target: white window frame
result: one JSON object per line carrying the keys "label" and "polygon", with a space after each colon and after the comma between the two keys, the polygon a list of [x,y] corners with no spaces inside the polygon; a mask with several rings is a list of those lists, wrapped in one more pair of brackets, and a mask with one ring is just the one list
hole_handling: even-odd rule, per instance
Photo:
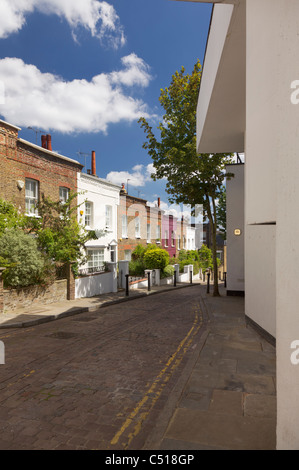
{"label": "white window frame", "polygon": [[[31,216],[38,216],[38,212],[35,206],[38,202],[39,198],[38,199],[39,189],[39,181],[31,178],[25,178],[25,211],[26,215]],[[33,185],[33,192],[30,186],[30,188],[29,189],[28,185]],[[32,207],[34,207],[34,210],[32,210]],[[31,190],[32,192],[34,194],[31,194]]]}
{"label": "white window frame", "polygon": [[169,231],[167,230],[165,230],[164,233],[165,247],[168,247]]}
{"label": "white window frame", "polygon": [[132,251],[128,249],[124,250],[124,260],[129,261],[131,261],[131,257]]}
{"label": "white window frame", "polygon": [[127,215],[122,215],[122,238],[128,238],[128,230]]}
{"label": "white window frame", "polygon": [[157,225],[156,228],[156,240],[159,240],[160,242],[161,236],[161,227],[158,223]]}
{"label": "white window frame", "polygon": [[113,215],[112,206],[110,205],[106,205],[105,208],[105,226],[106,230],[112,231],[113,224],[112,219],[112,213]]}
{"label": "white window frame", "polygon": [[68,198],[69,198],[70,192],[69,188],[61,186],[59,188],[59,197],[60,201],[64,204],[67,202]]}
{"label": "white window frame", "polygon": [[135,219],[135,238],[139,238],[141,237],[140,233],[141,235],[140,224],[140,216],[136,216]]}
{"label": "white window frame", "polygon": [[173,230],[172,229],[171,240],[172,247],[175,247],[175,231]]}
{"label": "white window frame", "polygon": [[88,227],[92,228],[93,226],[93,203],[90,201],[85,201],[85,209],[84,218],[85,226]]}
{"label": "white window frame", "polygon": [[87,249],[88,263],[87,261],[88,267],[88,269],[94,272],[96,272],[97,268],[102,269],[104,265],[104,248],[99,248],[95,249]]}
{"label": "white window frame", "polygon": [[151,239],[151,224],[149,223],[147,223],[147,242],[150,243]]}

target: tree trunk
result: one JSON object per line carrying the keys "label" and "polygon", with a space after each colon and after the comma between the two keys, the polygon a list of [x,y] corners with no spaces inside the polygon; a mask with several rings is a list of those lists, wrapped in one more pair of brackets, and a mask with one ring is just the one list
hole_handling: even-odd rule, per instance
{"label": "tree trunk", "polygon": [[217,255],[216,234],[217,224],[215,208],[215,202],[213,198],[212,197],[213,209],[214,214],[212,214],[211,208],[209,203],[208,202],[207,209],[209,222],[211,227],[212,237],[212,251],[213,265],[214,279],[213,292],[213,296],[220,296],[218,282],[218,272]]}

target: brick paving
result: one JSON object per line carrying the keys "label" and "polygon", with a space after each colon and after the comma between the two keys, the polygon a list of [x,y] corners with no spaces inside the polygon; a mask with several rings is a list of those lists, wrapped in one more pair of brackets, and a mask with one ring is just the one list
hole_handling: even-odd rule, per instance
{"label": "brick paving", "polygon": [[0,338],[5,344],[5,365],[0,365],[0,449],[103,449],[140,449],[155,426],[158,418],[184,371],[204,330],[203,318],[199,319],[199,312],[196,297],[197,286],[138,299],[83,313],[54,322],[41,324],[26,328],[13,328],[0,330]]}

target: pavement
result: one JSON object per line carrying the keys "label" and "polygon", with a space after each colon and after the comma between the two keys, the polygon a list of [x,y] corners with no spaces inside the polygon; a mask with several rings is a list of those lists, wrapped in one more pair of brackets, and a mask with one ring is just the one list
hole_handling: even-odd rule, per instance
{"label": "pavement", "polygon": [[[148,437],[143,448],[149,450],[276,450],[276,348],[246,322],[244,311],[244,298],[226,296],[226,289],[220,284],[221,297],[213,297],[211,288],[209,294],[205,284],[195,281],[192,285],[199,299],[200,307],[207,321],[205,330],[198,341],[180,379],[168,398],[153,431]],[[24,328],[48,321],[55,321],[70,315],[75,315],[144,296],[159,294],[175,289],[191,287],[188,283],[175,286],[152,287],[150,292],[145,289],[132,290],[128,296],[122,291],[91,298],[60,302],[48,305],[37,304],[33,307],[0,315],[0,328]]]}

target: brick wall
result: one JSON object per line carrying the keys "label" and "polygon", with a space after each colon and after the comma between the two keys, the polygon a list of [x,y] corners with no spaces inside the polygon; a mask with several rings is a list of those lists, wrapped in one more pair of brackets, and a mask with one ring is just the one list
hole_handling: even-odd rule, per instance
{"label": "brick wall", "polygon": [[[161,228],[161,213],[156,209],[151,209],[146,205],[147,201],[136,197],[125,194],[121,192],[120,201],[118,208],[118,260],[125,260],[125,251],[128,250],[133,251],[139,243],[140,244],[146,247],[149,242],[154,243],[156,242],[156,225],[159,224]],[[122,231],[122,216],[127,214],[127,237],[124,237]],[[135,228],[135,223],[136,217],[139,217],[140,223],[140,237],[136,237]],[[150,240],[148,240],[147,233],[147,226],[150,222],[151,227]]]}
{"label": "brick wall", "polygon": [[67,280],[59,280],[48,286],[31,286],[15,289],[10,288],[8,289],[4,289],[3,294],[4,312],[12,312],[20,308],[33,307],[37,303],[50,304],[56,302],[67,300]]}
{"label": "brick wall", "polygon": [[[59,187],[63,186],[73,191],[77,191],[77,172],[82,170],[82,165],[73,161],[58,156],[55,152],[51,152],[35,145],[18,138],[18,129],[2,121],[0,123],[0,197],[13,202],[21,212],[25,212],[25,179],[30,178],[38,181],[39,193],[39,198],[43,194],[53,200],[59,200]],[[24,187],[18,187],[18,182],[24,182]]]}

